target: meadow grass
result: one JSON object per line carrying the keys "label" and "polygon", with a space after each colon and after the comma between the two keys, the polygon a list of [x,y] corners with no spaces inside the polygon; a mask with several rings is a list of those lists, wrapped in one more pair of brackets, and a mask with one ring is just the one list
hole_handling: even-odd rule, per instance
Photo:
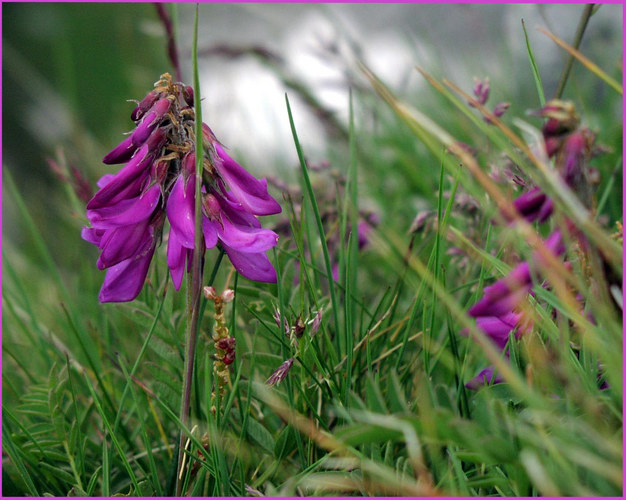
{"label": "meadow grass", "polygon": [[[83,250],[61,265],[8,170],[3,172],[4,202],[13,205],[26,234],[25,244],[3,243],[3,496],[158,496],[339,495],[442,496],[620,496],[622,492],[622,382],[621,239],[614,236],[621,218],[621,123],[614,123],[613,109],[621,104],[621,89],[594,70],[569,83],[572,94],[589,97],[576,104],[585,124],[585,111],[592,113],[598,140],[611,151],[592,160],[601,177],[591,211],[553,175],[553,163],[537,154],[541,120],[521,114],[497,119],[480,105],[470,108],[459,86],[419,70],[432,88],[430,105],[396,93],[362,63],[357,73],[364,84],[350,93],[347,135],[329,147],[330,168],[315,168],[299,138],[305,136],[286,96],[285,121],[290,125],[299,168],[282,190],[283,215],[272,220],[281,237],[271,256],[278,275],[277,284],[257,284],[240,277],[218,251],[207,253],[203,284],[234,291],[234,300],[226,308],[227,327],[238,344],[225,393],[216,392],[213,302],[202,298],[189,395],[190,417],[182,413],[190,315],[185,290],[175,292],[169,280],[164,247],[158,249],[144,288],[136,300],[121,304],[100,304],[97,300],[102,274],[95,268],[95,251]],[[589,242],[586,250],[570,241],[565,257],[572,264],[569,272],[555,257],[525,305],[534,327],[518,340],[511,334],[508,361],[466,314],[487,286],[508,273],[516,262],[545,254],[544,238],[569,217]],[[555,215],[546,223],[501,222],[513,197],[512,187],[489,176],[488,164],[501,164],[503,154],[555,201]],[[69,188],[65,216],[58,223],[59,238],[81,246],[79,231],[85,221],[80,202]],[[495,365],[504,382],[470,390],[465,384],[488,364]],[[380,221],[368,223],[367,245],[359,247],[358,233],[366,208],[376,212]],[[528,42],[530,67],[541,103],[545,100],[538,66]],[[600,84],[610,88],[597,103],[584,87]],[[266,382],[281,365],[288,370],[274,386]],[[411,228],[418,204],[426,222]],[[459,146],[460,139],[478,150],[474,156]],[[516,109],[534,108],[517,101]]]}

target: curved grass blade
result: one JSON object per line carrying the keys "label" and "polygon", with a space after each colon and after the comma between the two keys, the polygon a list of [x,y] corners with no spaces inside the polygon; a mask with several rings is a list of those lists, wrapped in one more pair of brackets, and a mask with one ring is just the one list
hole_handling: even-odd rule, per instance
{"label": "curved grass blade", "polygon": [[577,50],[572,47],[559,38],[539,26],[538,31],[549,37],[551,40],[564,49],[574,57],[590,71],[596,75],[608,85],[621,95],[623,95],[623,87],[616,81],[594,63]]}
{"label": "curved grass blade", "polygon": [[526,29],[525,24],[522,18],[521,23],[524,34],[527,49],[530,63],[538,94],[541,107],[545,106],[545,96],[543,90],[543,86],[541,78],[537,64],[535,60]]}

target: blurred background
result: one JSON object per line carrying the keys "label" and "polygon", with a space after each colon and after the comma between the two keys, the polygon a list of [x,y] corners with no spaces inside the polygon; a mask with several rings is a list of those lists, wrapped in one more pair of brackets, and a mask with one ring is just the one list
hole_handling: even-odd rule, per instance
{"label": "blurred background", "polygon": [[[539,24],[571,43],[584,5],[264,4],[200,4],[199,47],[204,119],[224,144],[256,175],[273,175],[292,180],[297,164],[283,97],[288,92],[303,145],[312,162],[332,161],[334,148],[345,146],[349,88],[365,96],[367,85],[356,67],[356,60],[363,60],[400,95],[444,124],[447,118],[438,97],[414,68],[419,65],[438,78],[446,77],[470,92],[474,77],[491,78],[491,103],[510,101],[510,113],[522,117],[529,107],[539,107],[521,24],[524,19],[548,99],[553,94],[566,58],[564,51],[535,29]],[[69,210],[62,184],[49,168],[48,157],[75,167],[92,187],[102,174],[115,170],[103,165],[100,159],[132,129],[130,99],[141,99],[164,71],[174,72],[167,54],[166,32],[153,4],[3,3],[3,169],[10,172],[45,238],[51,240],[53,255],[68,263],[88,247],[75,232],[69,239],[60,238],[55,221]],[[622,5],[603,5],[590,21],[580,50],[612,75],[620,75],[622,55]],[[169,5],[176,31],[184,81],[191,83],[190,53],[194,4]],[[576,64],[565,96],[576,101],[577,93],[593,93],[600,104],[608,88]],[[621,136],[621,107],[612,111],[585,109],[583,114],[588,126]],[[12,204],[3,200],[3,229],[5,241],[18,248],[23,244],[23,225]],[[357,105],[357,125],[375,130],[370,111]],[[75,230],[84,223],[79,206],[74,207]],[[612,131],[596,120],[597,116],[614,120]],[[418,198],[429,186],[412,190]]]}

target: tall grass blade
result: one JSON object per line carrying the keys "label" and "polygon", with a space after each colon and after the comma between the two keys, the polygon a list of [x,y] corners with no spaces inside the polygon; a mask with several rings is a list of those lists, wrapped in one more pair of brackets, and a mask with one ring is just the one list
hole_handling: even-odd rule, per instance
{"label": "tall grass blade", "polygon": [[[285,95],[287,110],[292,134],[297,152],[304,181],[310,204],[313,210],[318,232],[326,269],[326,274],[329,285],[329,290],[331,298],[333,319],[336,335],[340,342],[343,337],[340,332],[338,312],[339,308],[334,285],[331,263],[325,234],[318,206],[308,173],[308,169],[298,137],[288,97],[289,96]],[[335,354],[331,352],[330,354],[334,359],[333,364],[337,364]],[[342,350],[340,345],[339,351],[340,355],[345,352],[345,345]]]}
{"label": "tall grass blade", "polygon": [[529,60],[538,94],[541,108],[545,105],[545,97],[543,89],[543,85],[539,71],[530,43],[526,29],[525,24],[522,18],[521,22],[526,44]]}
{"label": "tall grass blade", "polygon": [[569,45],[562,40],[543,28],[539,27],[538,30],[539,31],[550,38],[554,42],[565,50],[574,57],[590,71],[596,75],[608,85],[621,95],[623,95],[623,88],[621,84],[615,80],[580,52]]}

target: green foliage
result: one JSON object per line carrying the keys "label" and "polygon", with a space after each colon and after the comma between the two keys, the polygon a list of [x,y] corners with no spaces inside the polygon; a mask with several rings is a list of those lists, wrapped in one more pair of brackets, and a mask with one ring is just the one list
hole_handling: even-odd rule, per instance
{"label": "green foliage", "polygon": [[[580,254],[570,251],[576,292],[581,292],[594,325],[549,285],[534,289],[532,331],[518,340],[512,337],[506,382],[471,390],[464,385],[493,359],[477,341],[459,333],[471,323],[464,312],[479,299],[485,286],[507,273],[518,259],[529,259],[533,248],[517,228],[493,223],[498,211],[483,185],[447,151],[447,140],[462,140],[474,147],[483,173],[506,152],[543,189],[555,189],[510,137],[483,119],[451,90],[432,90],[429,98],[389,90],[376,74],[368,84],[351,91],[347,135],[328,142],[331,169],[316,171],[309,166],[322,161],[298,142],[308,134],[287,102],[284,122],[290,124],[299,161],[298,183],[283,200],[284,219],[273,218],[274,228],[285,227],[272,258],[278,272],[277,285],[258,284],[236,276],[225,260],[215,276],[215,289],[234,288],[235,300],[226,308],[230,334],[237,339],[237,358],[231,366],[231,384],[212,410],[214,347],[210,337],[214,321],[211,301],[202,306],[188,427],[179,418],[185,351],[185,289],[178,293],[168,283],[164,247],[157,250],[147,285],[136,300],[127,304],[99,304],[96,299],[103,274],[95,268],[95,253],[81,245],[79,229],[83,219],[60,194],[55,239],[33,211],[30,197],[7,170],[3,175],[5,201],[17,213],[23,229],[22,241],[5,240],[3,258],[3,496],[172,496],[175,490],[179,432],[186,437],[183,492],[195,496],[304,495],[619,496],[622,488],[622,311],[612,300],[607,279]],[[601,179],[595,194],[597,211],[584,228],[592,242],[611,242],[622,212],[621,127],[612,114],[622,97],[609,89],[593,98],[598,78],[583,71],[567,87],[585,124],[590,124],[609,152],[591,160]],[[502,120],[529,146],[541,122],[522,113],[536,106],[536,94],[511,96],[517,111]],[[381,219],[370,233],[368,246],[359,249],[357,229],[365,208],[373,208]],[[529,43],[529,82],[535,81],[540,94],[549,68],[539,68]],[[556,222],[571,214],[571,193],[556,193]],[[265,383],[273,371],[293,357],[289,373],[274,387]],[[424,228],[409,228],[418,210],[431,212]],[[75,154],[92,163],[90,148],[76,144]],[[210,252],[204,265],[209,269],[222,257]],[[510,186],[499,185],[510,200],[515,194]],[[492,78],[493,89],[508,83]],[[531,227],[544,237],[549,228]],[[59,253],[57,238],[69,249]],[[621,265],[610,271],[621,277]],[[276,324],[276,314],[289,325]]]}

